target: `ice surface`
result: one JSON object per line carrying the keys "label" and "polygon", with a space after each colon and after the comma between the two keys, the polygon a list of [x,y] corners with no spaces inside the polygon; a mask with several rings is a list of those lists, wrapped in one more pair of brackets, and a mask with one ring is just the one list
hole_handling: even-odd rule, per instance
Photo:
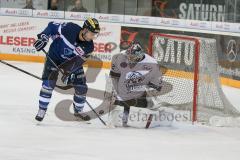
{"label": "ice surface", "polygon": [[[60,100],[71,97],[54,92],[50,106],[45,119],[41,124],[37,124],[34,118],[38,108],[38,97],[42,82],[2,64],[0,64],[0,160],[160,160],[194,160],[231,160],[240,158],[240,128],[220,128],[197,125],[175,123],[172,127],[162,127],[148,130],[144,129],[122,128],[116,128],[112,129],[104,127],[99,121],[95,120],[90,125],[82,122],[68,122],[59,120],[54,113],[54,107]],[[10,63],[40,76],[43,68],[43,64],[39,64],[22,62],[10,62]],[[240,96],[240,90],[229,87],[224,87],[224,91],[235,107],[240,108],[239,98]],[[97,88],[103,90],[105,86],[105,74],[109,70],[102,70],[95,83],[89,83],[89,88]],[[101,101],[91,98],[87,98],[92,105],[98,105]]]}

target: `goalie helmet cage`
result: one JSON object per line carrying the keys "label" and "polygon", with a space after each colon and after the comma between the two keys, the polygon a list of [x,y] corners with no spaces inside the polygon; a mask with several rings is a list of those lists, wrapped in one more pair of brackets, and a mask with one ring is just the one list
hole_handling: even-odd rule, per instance
{"label": "goalie helmet cage", "polygon": [[218,67],[218,62],[216,46],[216,40],[214,39],[181,35],[155,33],[150,34],[149,50],[149,54],[155,58],[158,62],[166,71],[163,75],[163,86],[160,95],[156,98],[159,104],[179,110],[190,110],[192,123],[196,121],[201,122],[208,123],[211,117],[215,116],[228,117],[235,117],[240,115],[239,111],[228,101],[222,89]]}

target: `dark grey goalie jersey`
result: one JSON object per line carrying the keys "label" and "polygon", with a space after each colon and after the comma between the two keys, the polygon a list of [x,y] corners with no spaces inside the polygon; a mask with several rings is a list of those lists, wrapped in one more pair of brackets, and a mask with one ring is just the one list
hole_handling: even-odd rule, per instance
{"label": "dark grey goalie jersey", "polygon": [[111,78],[113,78],[113,83],[114,87],[117,92],[117,99],[120,100],[124,101],[141,97],[145,92],[146,91],[146,87],[150,87],[159,90],[161,89],[162,81],[162,75],[160,71],[159,66],[156,60],[150,56],[146,54],[144,59],[136,64],[135,66],[131,66],[128,61],[126,54],[118,54],[114,56],[113,55],[112,64],[112,65],[110,73]]}

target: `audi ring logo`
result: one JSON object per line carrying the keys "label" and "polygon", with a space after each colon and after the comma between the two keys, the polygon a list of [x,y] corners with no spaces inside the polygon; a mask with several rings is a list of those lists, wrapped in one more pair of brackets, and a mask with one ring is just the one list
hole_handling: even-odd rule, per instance
{"label": "audi ring logo", "polygon": [[238,52],[237,54],[238,51],[237,46],[237,45],[236,41],[232,39],[228,42],[228,43],[226,52],[227,58],[230,62],[234,62],[236,60]]}

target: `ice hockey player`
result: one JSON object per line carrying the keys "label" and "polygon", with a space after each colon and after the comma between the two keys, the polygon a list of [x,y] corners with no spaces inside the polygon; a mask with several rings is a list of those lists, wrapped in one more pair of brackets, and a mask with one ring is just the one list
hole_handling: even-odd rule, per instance
{"label": "ice hockey player", "polygon": [[93,41],[98,35],[100,31],[100,27],[98,21],[94,18],[88,18],[84,23],[82,28],[80,26],[71,22],[67,23],[60,23],[50,22],[46,28],[41,33],[37,35],[38,38],[34,44],[37,51],[41,51],[47,44],[51,37],[53,41],[50,46],[46,59],[42,77],[43,81],[42,83],[42,87],[40,91],[39,108],[38,112],[35,118],[38,121],[42,121],[45,115],[54,89],[58,78],[59,71],[57,67],[50,61],[52,60],[58,66],[65,66],[64,74],[61,79],[67,85],[71,85],[74,87],[75,93],[73,97],[73,101],[74,115],[81,117],[81,113],[84,107],[84,104],[86,100],[86,95],[88,88],[87,89],[86,79],[82,65],[90,55],[94,49],[94,45]]}
{"label": "ice hockey player", "polygon": [[[115,107],[115,109],[111,112],[111,123],[116,126],[127,126],[149,128],[153,114],[157,113],[158,115],[155,115],[155,120],[160,113],[146,108],[153,108],[147,99],[148,96],[146,91],[150,90],[145,88],[151,88],[154,90],[155,94],[160,92],[162,87],[162,74],[160,70],[159,66],[156,60],[152,57],[145,53],[141,46],[138,42],[132,42],[127,49],[122,53],[115,55],[112,60],[112,66],[110,72],[110,77],[112,80],[113,89],[117,99],[113,102]],[[117,106],[122,106],[120,107],[116,107]]]}

